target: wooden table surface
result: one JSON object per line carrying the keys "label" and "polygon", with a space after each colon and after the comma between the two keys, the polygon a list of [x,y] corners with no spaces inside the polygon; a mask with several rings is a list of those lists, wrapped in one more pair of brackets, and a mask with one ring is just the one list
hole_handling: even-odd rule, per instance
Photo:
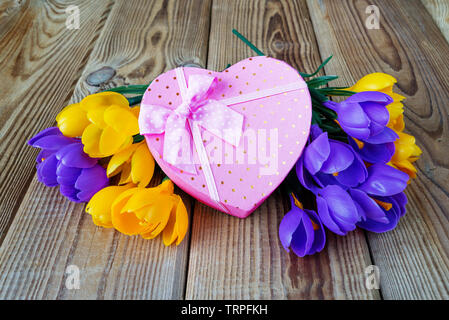
{"label": "wooden table surface", "polygon": [[[11,299],[449,299],[449,89],[448,0],[304,0],[290,1],[210,0],[155,0],[39,1],[1,0],[0,8],[0,299]],[[408,212],[394,231],[379,235],[358,230],[343,238],[328,232],[327,246],[321,253],[301,259],[283,250],[277,235],[280,220],[289,208],[288,200],[277,191],[247,219],[241,220],[210,209],[183,193],[190,217],[190,230],[180,246],[164,247],[160,238],[153,240],[124,236],[115,231],[96,227],[82,205],[70,202],[60,195],[57,188],[47,188],[36,180],[35,159],[37,152],[25,144],[27,140],[42,129],[55,125],[55,115],[68,103],[80,101],[85,95],[118,85],[147,83],[161,73],[180,65],[197,66],[217,70],[255,54],[230,32],[235,27],[267,54],[287,62],[302,71],[311,72],[329,55],[335,55],[324,73],[341,75],[336,85],[349,85],[367,73],[386,72],[398,78],[397,91],[407,97],[405,114],[408,133],[415,135],[424,155],[417,163],[419,177],[407,187]],[[368,289],[365,284],[365,268],[370,265],[379,266],[381,282],[380,290]],[[80,12],[80,29],[66,29],[66,7],[76,3]],[[366,29],[366,6],[375,4],[380,10],[380,29]],[[68,289],[66,283],[70,264],[80,268],[80,289]],[[162,178],[159,174],[151,184],[158,184]]]}

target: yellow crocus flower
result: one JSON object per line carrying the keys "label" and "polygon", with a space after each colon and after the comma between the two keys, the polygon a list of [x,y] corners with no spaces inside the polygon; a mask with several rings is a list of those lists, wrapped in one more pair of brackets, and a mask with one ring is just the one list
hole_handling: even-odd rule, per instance
{"label": "yellow crocus flower", "polygon": [[131,182],[140,187],[146,187],[150,182],[154,172],[155,162],[144,140],[143,142],[133,144],[125,149],[113,155],[109,161],[107,169],[107,175],[109,178],[118,174],[121,173],[119,185],[126,184]]}
{"label": "yellow crocus flower", "polygon": [[86,207],[86,212],[92,216],[93,221],[95,225],[107,228],[111,228],[113,227],[111,219],[111,207],[113,202],[119,195],[133,186],[132,183],[124,186],[109,186],[102,189],[95,194],[88,203]]}
{"label": "yellow crocus flower", "polygon": [[405,97],[394,92],[393,87],[398,81],[392,76],[388,74],[382,73],[372,73],[363,77],[358,81],[351,87],[346,90],[357,92],[370,91],[375,91],[382,92],[390,96],[395,102],[399,102],[405,99]]}
{"label": "yellow crocus flower", "polygon": [[390,161],[390,165],[408,174],[411,178],[415,178],[417,170],[412,163],[416,161],[422,153],[421,149],[417,146],[415,137],[404,133],[405,126],[403,112],[404,114],[404,107],[401,101],[405,99],[405,97],[394,92],[393,87],[397,81],[393,76],[383,73],[373,73],[365,76],[347,90],[356,92],[371,91],[378,91],[386,94],[393,98],[394,102],[387,106],[390,116],[389,122],[387,126],[395,131],[399,137],[395,142],[395,153]]}
{"label": "yellow crocus flower", "polygon": [[91,123],[87,117],[87,113],[80,107],[80,103],[77,103],[66,106],[57,116],[56,119],[58,127],[63,134],[68,137],[80,137],[83,133],[84,129]]}
{"label": "yellow crocus flower", "polygon": [[139,235],[146,239],[151,239],[157,236],[162,232],[163,241],[166,246],[176,242],[177,246],[183,239],[187,231],[188,223],[188,216],[186,208],[180,196],[173,194],[174,187],[172,181],[167,179],[158,186],[154,188],[141,188],[137,187],[129,189],[119,195],[112,204],[111,213],[111,221],[115,229],[127,235]]}
{"label": "yellow crocus flower", "polygon": [[60,112],[56,118],[57,123],[59,128],[64,135],[71,137],[76,137],[81,136],[84,146],[84,150],[90,157],[100,158],[107,157],[124,149],[132,144],[133,140],[133,136],[139,133],[138,120],[138,108],[130,108],[128,101],[123,95],[113,92],[103,92],[86,96],[80,103],[69,105]]}
{"label": "yellow crocus flower", "polygon": [[403,131],[405,128],[405,124],[403,115],[404,109],[403,104],[399,102],[394,102],[388,105],[387,104],[387,109],[389,112],[390,117],[389,122],[387,125],[390,128],[396,131]]}
{"label": "yellow crocus flower", "polygon": [[416,178],[416,174],[417,170],[412,163],[419,159],[419,157],[422,153],[421,149],[416,145],[415,141],[415,137],[402,132],[397,132],[400,138],[395,141],[395,153],[391,159],[389,164],[398,169],[408,174],[412,178]]}

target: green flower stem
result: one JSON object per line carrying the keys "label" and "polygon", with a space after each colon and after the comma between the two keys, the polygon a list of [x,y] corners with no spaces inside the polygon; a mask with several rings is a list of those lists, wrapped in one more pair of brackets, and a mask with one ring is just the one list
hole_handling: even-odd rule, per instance
{"label": "green flower stem", "polygon": [[126,98],[128,101],[130,106],[132,106],[140,103],[143,97],[143,95],[139,95],[139,96],[128,97]]}
{"label": "green flower stem", "polygon": [[309,78],[314,76],[318,74],[321,69],[333,58],[333,55],[331,55],[318,67],[314,73],[310,74],[299,72],[302,77],[305,78]]}
{"label": "green flower stem", "polygon": [[137,134],[133,136],[133,144],[139,143],[140,142],[144,140],[144,136],[140,135],[141,134]]}
{"label": "green flower stem", "polygon": [[105,90],[105,92],[116,92],[122,94],[143,94],[147,88],[149,84],[147,85],[133,85],[123,86],[112,88]]}
{"label": "green flower stem", "polygon": [[247,45],[255,52],[257,52],[255,53],[260,56],[264,56],[266,55],[253,44],[241,34],[235,29],[233,29],[232,32],[235,35]]}

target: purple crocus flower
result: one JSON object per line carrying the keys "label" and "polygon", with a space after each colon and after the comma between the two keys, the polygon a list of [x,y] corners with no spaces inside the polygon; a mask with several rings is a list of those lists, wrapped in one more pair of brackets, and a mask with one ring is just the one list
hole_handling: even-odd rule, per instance
{"label": "purple crocus flower", "polygon": [[296,166],[297,176],[302,185],[315,194],[318,214],[323,224],[334,233],[344,235],[348,232],[354,230],[360,221],[373,221],[380,224],[389,224],[389,220],[381,206],[375,201],[375,197],[390,197],[402,192],[407,187],[408,175],[390,166],[380,163],[371,165],[368,169],[352,147],[346,144],[328,139],[327,134],[322,132],[315,124],[311,131],[311,142],[305,149]]}
{"label": "purple crocus flower", "polygon": [[317,125],[312,125],[310,137],[311,142],[304,151],[303,155],[298,163],[296,168],[298,177],[303,185],[308,189],[315,193],[318,189],[328,185],[340,185],[344,188],[355,187],[364,182],[368,175],[366,167],[359,155],[354,150],[350,145],[334,140],[328,138],[327,132],[323,132]]}
{"label": "purple crocus flower", "polygon": [[365,226],[366,229],[373,225],[379,230],[389,231],[391,226],[398,224],[391,221],[391,217],[376,200],[387,199],[388,204],[391,199],[395,199],[406,188],[409,177],[405,173],[385,164],[376,164],[368,167],[368,178],[360,185],[355,189],[351,188],[344,190],[340,185],[329,185],[317,191],[316,196],[317,207],[319,216],[326,227],[335,233],[340,235],[344,235],[348,232],[354,230],[358,225]]}
{"label": "purple crocus flower", "polygon": [[395,147],[394,142],[389,142],[378,144],[374,144],[365,142],[361,142],[357,143],[353,138],[349,137],[348,142],[357,152],[364,161],[371,163],[388,163],[394,155],[395,151]]}
{"label": "purple crocus flower", "polygon": [[384,213],[385,219],[388,221],[379,221],[369,216],[362,216],[361,221],[356,225],[359,227],[366,230],[377,233],[381,233],[389,231],[394,229],[397,225],[400,218],[405,215],[406,211],[407,198],[404,193],[400,193],[389,197],[375,197],[378,204],[379,202],[383,205],[380,206]]}
{"label": "purple crocus flower", "polygon": [[346,190],[337,185],[329,185],[319,190],[316,194],[316,199],[317,209],[319,216],[326,227],[333,232],[340,235],[346,235],[347,232],[355,230],[357,222],[360,220],[360,215],[353,200]]}
{"label": "purple crocus flower", "polygon": [[291,210],[285,215],[280,224],[279,229],[279,237],[282,244],[286,251],[289,252],[290,247],[296,255],[303,258],[306,255],[311,255],[322,250],[324,247],[326,239],[325,231],[320,219],[314,211],[299,208],[296,204],[292,196],[290,194],[291,204]]}
{"label": "purple crocus flower", "polygon": [[28,141],[29,145],[42,149],[36,158],[38,180],[47,186],[52,187],[59,185],[61,193],[72,201],[79,202],[87,202],[97,192],[109,184],[105,169],[99,164],[97,159],[90,158],[83,150],[83,145],[80,139],[65,137],[57,127],[52,127],[42,131]]}
{"label": "purple crocus flower", "polygon": [[[381,92],[367,91],[355,94],[344,101],[340,103],[328,101],[323,104],[337,113],[339,123],[341,127],[350,137],[350,143],[365,161],[372,163],[386,163],[390,160],[394,153],[394,142],[399,136],[391,129],[387,127],[389,120],[389,113],[386,106],[394,101],[391,97]],[[351,138],[357,139],[363,143],[363,147],[359,149],[354,146],[358,145]]]}

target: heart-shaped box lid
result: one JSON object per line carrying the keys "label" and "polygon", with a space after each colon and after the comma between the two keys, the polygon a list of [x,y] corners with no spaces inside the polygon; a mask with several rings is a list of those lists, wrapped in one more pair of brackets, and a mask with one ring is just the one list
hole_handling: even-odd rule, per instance
{"label": "heart-shaped box lid", "polygon": [[[310,129],[312,108],[310,94],[304,81],[296,70],[284,62],[270,57],[252,57],[239,62],[221,72],[217,72],[198,68],[181,68],[188,89],[191,75],[199,75],[215,77],[215,87],[208,93],[207,100],[229,101],[240,96],[247,97],[272,91],[276,94],[226,106],[243,115],[243,134],[236,148],[200,126],[201,139],[207,156],[219,200],[215,201],[211,196],[204,170],[193,143],[193,161],[196,172],[191,173],[174,166],[165,161],[163,156],[164,134],[144,134],[148,145],[156,161],[171,180],[186,192],[207,205],[240,218],[246,217],[260,205],[279,185],[285,178],[298,160],[306,143]],[[156,116],[148,112],[150,106],[161,106],[173,113],[183,102],[178,69],[169,71],[160,75],[151,83],[142,100],[139,124],[142,132],[148,117]],[[188,119],[185,126],[191,134]]]}

